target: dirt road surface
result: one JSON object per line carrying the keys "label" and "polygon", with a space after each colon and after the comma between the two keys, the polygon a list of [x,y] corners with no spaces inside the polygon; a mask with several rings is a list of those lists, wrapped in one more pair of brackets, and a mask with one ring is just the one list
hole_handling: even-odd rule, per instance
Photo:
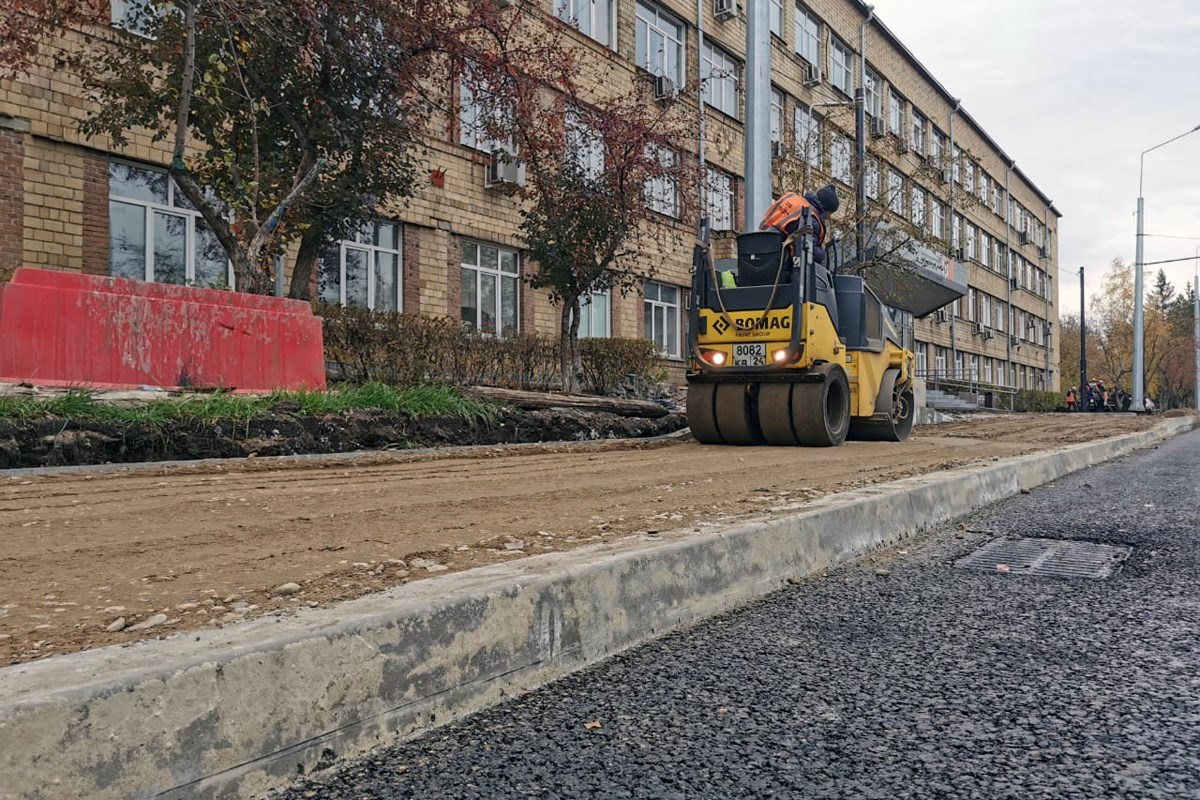
{"label": "dirt road surface", "polygon": [[[850,443],[836,449],[712,447],[688,441],[570,444],[533,447],[494,447],[421,456],[399,454],[315,462],[228,461],[217,467],[184,464],[103,474],[0,478],[0,665],[20,663],[57,654],[240,621],[245,618],[348,599],[430,575],[651,531],[695,530],[741,518],[786,513],[829,493],[1145,429],[1157,421],[1120,415],[1048,414],[997,416],[918,429],[906,444]],[[273,590],[288,582],[300,588],[281,597]]]}

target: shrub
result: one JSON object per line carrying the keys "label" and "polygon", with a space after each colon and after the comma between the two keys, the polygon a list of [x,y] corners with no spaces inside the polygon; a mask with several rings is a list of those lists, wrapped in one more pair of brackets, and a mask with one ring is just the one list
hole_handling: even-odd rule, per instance
{"label": "shrub", "polygon": [[1055,392],[1032,390],[1019,390],[1014,397],[1014,411],[1021,412],[1052,412],[1065,405],[1065,396]]}
{"label": "shrub", "polygon": [[[467,329],[448,319],[318,304],[315,310],[323,319],[325,356],[334,378],[356,383],[378,382],[400,387],[434,383],[455,386],[485,385],[511,389],[544,390],[560,388],[558,335],[519,333],[499,338]],[[584,390],[602,394],[614,393],[630,374],[650,383],[660,382],[664,375],[656,344],[644,339],[585,339],[580,341]]]}

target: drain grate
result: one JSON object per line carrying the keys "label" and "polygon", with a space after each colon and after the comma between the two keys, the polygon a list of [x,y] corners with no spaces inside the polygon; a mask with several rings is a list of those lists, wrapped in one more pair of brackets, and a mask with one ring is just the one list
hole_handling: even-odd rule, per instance
{"label": "drain grate", "polygon": [[1110,577],[1117,572],[1132,551],[1131,547],[1109,545],[1087,542],[1032,538],[1011,539],[1003,538],[991,542],[958,562],[957,566],[966,570],[1044,576],[1102,579]]}

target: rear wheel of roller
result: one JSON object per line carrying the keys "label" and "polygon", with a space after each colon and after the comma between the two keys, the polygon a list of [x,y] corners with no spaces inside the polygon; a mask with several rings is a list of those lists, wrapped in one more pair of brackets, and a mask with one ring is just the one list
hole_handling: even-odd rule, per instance
{"label": "rear wheel of roller", "polygon": [[799,443],[806,446],[828,447],[841,445],[847,436],[850,420],[850,396],[848,380],[842,366],[835,364],[823,364],[814,368],[814,372],[820,372],[824,379],[820,382],[795,384],[792,393],[792,423]]}
{"label": "rear wheel of roller", "polygon": [[753,412],[755,386],[751,384],[735,383],[722,383],[717,385],[715,405],[717,425],[721,437],[726,444],[745,445],[753,445],[762,444],[763,440]]}
{"label": "rear wheel of roller", "polygon": [[691,383],[688,388],[687,394],[686,413],[690,429],[697,441],[707,444],[724,444],[717,425],[715,400],[717,385],[712,383]]}
{"label": "rear wheel of roller", "polygon": [[792,426],[792,395],[794,383],[767,383],[760,386],[758,396],[758,419],[761,431],[767,443],[773,445],[793,446],[799,443]]}

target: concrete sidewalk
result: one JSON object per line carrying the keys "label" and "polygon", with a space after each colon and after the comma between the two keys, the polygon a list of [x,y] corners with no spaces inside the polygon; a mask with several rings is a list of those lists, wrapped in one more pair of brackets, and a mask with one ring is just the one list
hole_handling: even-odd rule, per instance
{"label": "concrete sidewalk", "polygon": [[938,473],[827,497],[798,514],[700,534],[679,532],[542,556],[422,581],[339,606],[157,641],[91,651],[0,670],[0,798],[247,797],[370,747],[414,734],[590,664],[616,652],[774,591],[788,578],[809,574],[1067,474],[1189,430],[1196,424],[1191,417],[1168,420],[1149,431],[974,468]]}

